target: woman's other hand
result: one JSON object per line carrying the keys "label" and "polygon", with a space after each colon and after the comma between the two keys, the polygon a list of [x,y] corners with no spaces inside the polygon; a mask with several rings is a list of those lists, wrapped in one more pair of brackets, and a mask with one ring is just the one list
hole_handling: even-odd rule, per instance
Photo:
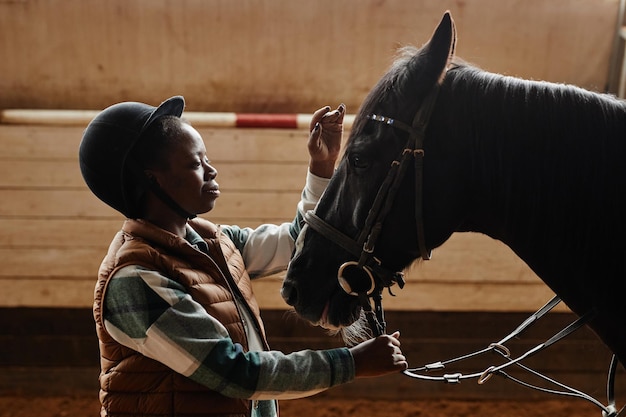
{"label": "woman's other hand", "polygon": [[355,377],[360,378],[380,376],[386,374],[399,372],[408,369],[408,363],[406,358],[400,349],[400,333],[397,331],[390,335],[383,335],[368,340],[350,348],[355,364]]}

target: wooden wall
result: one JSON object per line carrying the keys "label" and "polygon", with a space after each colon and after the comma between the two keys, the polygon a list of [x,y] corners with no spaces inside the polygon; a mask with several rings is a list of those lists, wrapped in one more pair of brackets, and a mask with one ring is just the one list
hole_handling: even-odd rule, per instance
{"label": "wooden wall", "polygon": [[[343,101],[354,112],[365,94],[388,66],[397,46],[426,42],[444,10],[450,9],[458,25],[458,55],[489,70],[531,78],[570,83],[601,91],[606,84],[617,8],[617,0],[523,0],[434,1],[366,0],[305,2],[286,0],[267,2],[248,0],[180,1],[175,3],[149,0],[74,1],[17,0],[0,2],[0,108],[99,109],[121,100],[137,100],[156,104],[173,93],[186,95],[189,110],[216,111],[308,113],[324,104]],[[95,199],[84,187],[76,165],[76,151],[83,126],[0,125],[0,263],[0,281],[18,291],[0,291],[0,305],[57,306],[88,306],[93,276],[105,246],[122,219]],[[509,309],[513,311],[533,309],[550,295],[541,282],[505,247],[482,236],[458,235],[436,252],[434,260],[409,273],[409,283],[388,308],[465,311]],[[304,147],[306,131],[205,129],[201,130],[218,166],[224,194],[211,218],[216,221],[252,225],[290,219],[306,167]],[[279,276],[257,284],[267,307],[285,308],[277,292]]]}
{"label": "wooden wall", "polygon": [[[451,10],[458,26],[458,55],[489,70],[530,78],[569,83],[600,91],[606,86],[618,0],[475,0],[385,0],[316,1],[188,0],[173,2],[149,0],[72,1],[54,0],[0,0],[0,108],[61,109],[101,109],[117,101],[134,100],[156,104],[173,94],[184,94],[190,111],[280,112],[308,113],[325,104],[347,103],[349,113],[354,113],[367,92],[389,65],[397,47],[407,44],[420,45],[428,39],[445,9]],[[0,125],[0,286],[0,306],[63,307],[88,307],[91,303],[93,282],[100,258],[123,219],[92,196],[84,185],[78,171],[76,155],[83,126]],[[434,259],[408,272],[408,286],[385,304],[387,308],[449,311],[532,311],[550,297],[550,291],[506,247],[481,235],[457,235],[434,254]],[[224,193],[210,217],[213,221],[246,225],[288,220],[292,217],[306,168],[305,130],[201,128],[217,168]],[[268,308],[286,308],[278,294],[280,276],[256,283],[262,304]]]}
{"label": "wooden wall", "polygon": [[[427,40],[446,9],[451,10],[458,32],[457,54],[487,70],[528,78],[575,84],[598,92],[606,89],[619,0],[318,0],[313,2],[301,0],[0,0],[0,109],[101,109],[118,101],[135,100],[156,105],[171,95],[184,94],[188,111],[209,112],[309,113],[326,104],[347,103],[348,113],[354,113],[373,84],[388,67],[398,47],[407,44],[421,45]],[[98,355],[90,309],[96,272],[108,244],[124,219],[89,193],[78,171],[77,150],[84,125],[0,124],[0,393],[40,394],[97,392]],[[413,365],[457,355],[499,339],[552,296],[546,286],[505,246],[482,235],[460,233],[434,252],[433,259],[407,271],[407,287],[384,299],[390,328],[403,330],[403,347]],[[206,216],[215,222],[254,226],[264,222],[291,221],[306,170],[305,130],[208,128],[199,128],[218,171],[222,194],[215,210]],[[461,397],[479,398],[532,396],[526,391],[497,382],[482,387],[468,383],[460,386],[418,384],[398,375],[380,381],[365,380],[331,391],[329,395],[372,398]],[[559,344],[556,351],[541,358],[537,368],[565,376],[565,380],[590,391],[603,384],[607,352],[589,331]],[[273,347],[279,349],[322,348],[341,343],[287,315],[279,293],[281,277],[277,275],[254,283]],[[572,318],[565,308],[540,323],[539,334],[520,342],[524,348],[543,340]]]}
{"label": "wooden wall", "polygon": [[[88,307],[92,304],[93,287],[98,267],[111,239],[123,221],[122,216],[101,202],[87,189],[79,172],[77,152],[84,126],[0,125],[0,266],[0,288],[12,289],[0,291],[0,306],[61,307]],[[288,129],[199,128],[212,160],[219,172],[218,179],[222,192],[215,209],[205,216],[218,223],[255,227],[261,223],[289,221],[293,218],[307,169],[306,130]],[[475,311],[533,311],[552,296],[547,287],[503,244],[479,234],[458,234],[434,253],[433,259],[409,270],[405,290],[396,289],[396,298],[385,297],[386,308],[402,310]],[[279,294],[281,274],[256,281],[255,290],[264,309],[287,309]]]}
{"label": "wooden wall", "polygon": [[[94,197],[84,185],[78,169],[77,151],[84,126],[16,125],[0,124],[0,301],[0,395],[42,396],[97,395],[99,370],[98,349],[91,309],[96,272],[110,240],[124,219]],[[407,285],[395,298],[385,296],[386,318],[390,330],[401,329],[403,349],[413,367],[480,349],[505,336],[551,296],[547,288],[506,247],[482,235],[456,235],[443,247],[434,251],[434,259],[408,272]],[[291,221],[306,171],[306,130],[199,128],[219,173],[218,178],[223,193],[209,219],[218,222],[254,226],[264,222]],[[380,379],[364,379],[326,392],[324,397],[346,399],[365,398],[376,399],[459,398],[478,399],[511,398],[543,399],[547,397],[500,380],[481,386],[472,382],[456,385],[418,382],[397,374]],[[591,393],[603,385],[610,354],[586,328],[530,363],[534,368]],[[287,352],[308,348],[319,349],[342,346],[343,342],[285,312],[286,306],[279,296],[280,280],[280,274],[254,283],[272,348]],[[562,311],[549,315],[520,340],[512,341],[511,348],[519,353],[542,342],[574,319],[572,314]],[[466,363],[452,370],[466,373],[484,369],[490,364],[483,360]]]}
{"label": "wooden wall", "polygon": [[421,45],[426,42],[445,10],[450,9],[458,28],[458,55],[486,69],[522,77],[574,84],[597,91],[605,88],[619,0],[316,0],[209,0],[80,0],[0,0],[0,108],[100,109],[117,101],[134,100],[157,104],[170,95],[181,94],[187,98],[188,110],[252,112],[311,112],[325,104],[347,103],[348,111],[354,113],[368,90],[387,68],[397,47],[407,44]]}

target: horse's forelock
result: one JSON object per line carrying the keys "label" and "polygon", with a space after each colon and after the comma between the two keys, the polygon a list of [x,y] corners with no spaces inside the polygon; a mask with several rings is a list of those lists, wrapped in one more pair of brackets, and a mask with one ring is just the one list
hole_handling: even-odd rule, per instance
{"label": "horse's forelock", "polygon": [[[420,50],[413,46],[405,46],[398,49],[396,57],[387,72],[380,79],[377,84],[373,87],[365,98],[356,116],[352,131],[357,133],[362,131],[367,120],[366,116],[376,112],[376,110],[382,103],[399,102],[405,88],[409,69],[409,62]],[[394,117],[394,115],[389,114],[388,117]]]}

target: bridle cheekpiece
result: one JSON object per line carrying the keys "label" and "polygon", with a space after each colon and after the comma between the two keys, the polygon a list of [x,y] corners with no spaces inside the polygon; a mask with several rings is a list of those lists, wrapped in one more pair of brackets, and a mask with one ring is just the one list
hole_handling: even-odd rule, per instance
{"label": "bridle cheekpiece", "polygon": [[[374,256],[375,245],[382,229],[384,221],[392,207],[395,197],[410,161],[414,159],[415,175],[415,218],[418,246],[421,258],[425,260],[430,259],[431,255],[425,244],[422,200],[423,166],[424,151],[423,146],[426,129],[438,94],[439,87],[437,84],[427,96],[415,115],[412,125],[383,115],[369,114],[366,118],[409,133],[407,142],[400,155],[392,162],[386,177],[380,187],[363,226],[356,240],[349,237],[332,226],[312,212],[306,213],[304,219],[309,226],[356,257],[359,261],[347,261],[338,268],[338,282],[342,289],[347,293],[358,297],[369,322],[373,335],[377,336],[386,332],[382,305],[382,290],[396,283],[403,289],[404,281],[403,272],[393,272],[382,266],[382,262]],[[372,310],[368,296],[374,300],[375,314]]]}

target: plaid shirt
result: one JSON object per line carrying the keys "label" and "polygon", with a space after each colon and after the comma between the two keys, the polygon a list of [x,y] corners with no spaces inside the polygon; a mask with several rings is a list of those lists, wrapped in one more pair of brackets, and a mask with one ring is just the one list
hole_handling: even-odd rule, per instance
{"label": "plaid shirt", "polygon": [[[182,285],[157,271],[132,265],[120,269],[110,280],[104,299],[104,320],[107,331],[118,342],[166,365],[177,372],[226,396],[259,400],[300,398],[312,395],[331,387],[354,380],[354,362],[346,347],[320,351],[307,350],[286,354],[275,351],[253,351],[244,353],[240,345],[232,342],[224,326],[193,300]],[[249,274],[254,278],[285,270],[293,252],[295,239],[300,231],[302,215],[306,210],[313,209],[328,181],[309,174],[294,222],[280,225],[263,225],[255,229],[232,226],[222,226],[222,231],[230,237],[242,254]],[[253,409],[253,416],[276,416],[274,401],[258,401]],[[188,226],[187,240],[201,251],[204,240]]]}

